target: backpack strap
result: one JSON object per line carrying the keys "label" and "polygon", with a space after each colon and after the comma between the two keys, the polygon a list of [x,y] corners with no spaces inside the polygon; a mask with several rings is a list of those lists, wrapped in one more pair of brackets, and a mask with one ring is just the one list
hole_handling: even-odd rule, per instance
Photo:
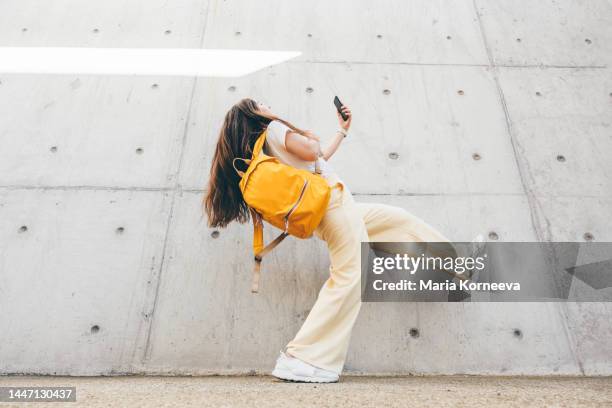
{"label": "backpack strap", "polygon": [[251,292],[256,293],[258,292],[261,269],[261,263],[264,256],[272,250],[284,240],[288,234],[287,232],[283,232],[272,241],[268,245],[264,246],[263,230],[263,222],[261,216],[254,209],[250,208],[254,228],[253,243],[254,262],[252,286]]}
{"label": "backpack strap", "polygon": [[263,148],[266,138],[267,134],[267,130],[265,130],[259,137],[255,143],[252,154],[252,159],[256,158],[261,152]]}
{"label": "backpack strap", "polygon": [[320,175],[322,172],[320,168],[319,157],[322,157],[322,155],[320,151],[319,152],[318,157],[315,159],[314,163],[315,167],[315,172],[313,173]]}
{"label": "backpack strap", "polygon": [[236,160],[242,161],[243,162],[247,164],[247,166],[250,165],[251,161],[252,160],[240,158],[234,158],[232,161],[232,165],[234,169],[241,178],[245,176],[244,175],[245,173],[237,168],[235,164]]}

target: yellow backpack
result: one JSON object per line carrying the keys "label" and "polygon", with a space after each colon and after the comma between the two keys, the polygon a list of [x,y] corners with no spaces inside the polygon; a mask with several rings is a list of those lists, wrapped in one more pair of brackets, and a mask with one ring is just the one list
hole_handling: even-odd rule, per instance
{"label": "yellow backpack", "polygon": [[[315,163],[315,173],[300,169],[281,163],[277,158],[264,154],[262,150],[266,139],[267,131],[264,131],[255,143],[251,159],[235,158],[232,164],[241,178],[239,185],[243,198],[250,210],[254,226],[253,249],[255,262],[253,271],[252,292],[258,291],[262,258],[275,247],[289,234],[301,238],[310,238],[325,214],[331,195],[331,189],[338,187],[342,188],[342,184],[338,183],[332,187],[327,182],[320,174],[317,160]],[[265,247],[263,240],[263,226],[262,219],[283,231],[279,236]],[[237,169],[235,165],[236,159],[247,163],[248,167],[244,172]]]}

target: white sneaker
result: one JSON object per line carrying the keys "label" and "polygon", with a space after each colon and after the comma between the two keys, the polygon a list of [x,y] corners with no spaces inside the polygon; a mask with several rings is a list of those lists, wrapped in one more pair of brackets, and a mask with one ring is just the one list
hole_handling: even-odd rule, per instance
{"label": "white sneaker", "polygon": [[281,351],[274,370],[272,371],[272,375],[277,378],[288,381],[316,383],[333,383],[338,381],[339,375],[332,371],[315,367],[301,360],[287,355]]}

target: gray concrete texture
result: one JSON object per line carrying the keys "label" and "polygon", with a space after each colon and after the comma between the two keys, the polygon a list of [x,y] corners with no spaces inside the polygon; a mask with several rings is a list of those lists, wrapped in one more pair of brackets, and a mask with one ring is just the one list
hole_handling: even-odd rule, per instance
{"label": "gray concrete texture", "polygon": [[[321,1],[109,0],[104,2],[11,0],[0,2],[0,46],[187,47],[301,50],[301,58],[236,79],[62,75],[0,75],[0,324],[0,372],[68,375],[257,373],[270,371],[279,350],[291,339],[309,311],[328,272],[328,257],[322,241],[289,239],[265,259],[261,294],[249,293],[251,226],[235,224],[215,234],[199,209],[222,114],[241,97],[249,96],[266,102],[281,116],[328,139],[337,126],[331,99],[337,93],[355,114],[352,132],[331,163],[360,201],[385,202],[404,207],[458,241],[493,232],[503,241],[582,241],[587,232],[598,241],[612,241],[612,2],[608,0],[507,0]],[[608,303],[562,304],[439,304],[389,303],[364,305],[354,331],[346,369],[354,373],[612,375],[612,305]]]}

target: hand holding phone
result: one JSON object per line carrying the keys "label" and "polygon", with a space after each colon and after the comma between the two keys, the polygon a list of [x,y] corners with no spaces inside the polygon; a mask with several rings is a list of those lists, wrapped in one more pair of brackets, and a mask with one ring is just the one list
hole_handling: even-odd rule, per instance
{"label": "hand holding phone", "polygon": [[334,103],[336,107],[340,127],[344,130],[343,133],[346,138],[346,133],[351,125],[352,117],[352,113],[348,106],[343,105],[337,96],[334,99]]}
{"label": "hand holding phone", "polygon": [[343,105],[337,96],[335,96],[334,101],[334,105],[336,106],[338,113],[343,117],[341,118],[345,121],[348,120],[349,116],[345,113],[342,111]]}

